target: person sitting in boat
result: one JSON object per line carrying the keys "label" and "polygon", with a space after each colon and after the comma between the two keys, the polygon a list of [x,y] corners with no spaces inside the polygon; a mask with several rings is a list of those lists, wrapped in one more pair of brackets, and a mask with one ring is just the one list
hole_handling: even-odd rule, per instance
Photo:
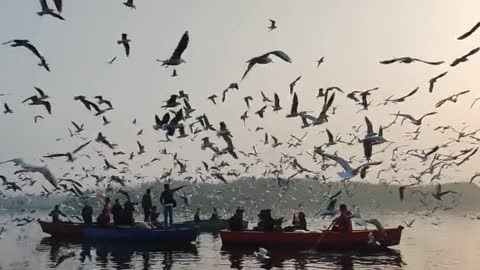
{"label": "person sitting in boat", "polygon": [[242,231],[243,229],[243,216],[244,210],[239,207],[236,211],[234,215],[228,220],[229,227],[231,231]]}
{"label": "person sitting in boat", "polygon": [[93,210],[91,206],[87,203],[89,202],[85,202],[84,207],[83,207],[81,212],[83,220],[86,225],[91,225],[92,223]]}
{"label": "person sitting in boat", "polygon": [[115,202],[113,206],[111,211],[113,216],[113,221],[114,225],[121,225],[123,222],[123,208],[120,203],[119,200],[120,199],[115,199]]}
{"label": "person sitting in boat", "polygon": [[332,231],[339,232],[351,232],[352,230],[352,221],[351,223],[352,214],[347,208],[346,204],[341,204],[339,210],[341,215],[334,219],[330,227],[332,227]]}
{"label": "person sitting in boat", "polygon": [[150,219],[149,219],[152,226],[156,228],[160,227],[160,222],[159,224],[158,218],[160,215],[160,213],[158,211],[156,206],[153,206],[151,210],[150,217]]}
{"label": "person sitting in boat", "polygon": [[144,211],[144,222],[148,222],[150,218],[151,214],[150,214],[152,207],[151,188],[147,189],[145,194],[143,195],[141,204]]}
{"label": "person sitting in boat", "polygon": [[194,222],[196,223],[200,223],[201,219],[200,218],[200,208],[197,208],[197,209],[194,216]]}
{"label": "person sitting in boat", "polygon": [[103,209],[101,213],[97,218],[97,223],[100,225],[106,225],[110,224],[111,220],[111,216],[112,208],[110,202],[110,198],[108,197],[106,197]]}
{"label": "person sitting in boat", "polygon": [[213,211],[212,216],[211,214],[210,220],[218,220],[219,218],[218,213],[216,208],[214,208]]}
{"label": "person sitting in boat", "polygon": [[135,208],[135,203],[131,202],[130,198],[127,198],[127,200],[124,204],[123,213],[123,224],[125,225],[134,226],[135,224],[134,214]]}
{"label": "person sitting in boat", "polygon": [[169,184],[164,184],[164,190],[161,194],[160,198],[160,202],[164,207],[164,226],[172,228],[173,224],[173,208],[175,208],[177,204],[174,198],[174,192],[179,190],[185,187],[186,186],[181,186],[177,188],[171,189],[170,188]]}
{"label": "person sitting in boat", "polygon": [[266,232],[271,232],[277,230],[281,230],[281,224],[283,220],[283,218],[278,219],[274,219],[271,215],[271,209],[262,209],[258,215],[259,219],[259,221],[257,225],[254,229],[254,230]]}
{"label": "person sitting in boat", "polygon": [[288,226],[283,229],[286,232],[292,232],[296,230],[307,230],[307,226],[305,216],[306,215],[302,212],[297,213],[299,214],[294,213],[292,221],[292,226]]}
{"label": "person sitting in boat", "polygon": [[52,222],[55,223],[62,223],[62,221],[60,219],[60,215],[64,217],[66,217],[66,215],[62,213],[60,209],[59,210],[59,205],[55,205],[54,210],[51,211],[49,215],[50,216],[52,217]]}

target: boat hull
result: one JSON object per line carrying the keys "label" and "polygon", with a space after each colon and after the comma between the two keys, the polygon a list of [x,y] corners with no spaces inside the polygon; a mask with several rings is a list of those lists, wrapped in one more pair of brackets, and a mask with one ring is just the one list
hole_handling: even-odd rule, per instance
{"label": "boat hull", "polygon": [[100,240],[120,240],[143,241],[162,241],[162,243],[189,243],[195,241],[198,232],[194,229],[186,229],[188,228],[181,229],[159,230],[131,228],[95,228],[93,227],[85,229],[84,234],[85,238]]}
{"label": "boat hull", "polygon": [[[228,226],[228,221],[223,219],[218,219],[220,220],[203,220],[199,222],[190,221],[174,224],[173,228],[189,228],[198,230],[198,232],[218,233],[222,230],[228,229],[229,225]],[[244,221],[244,229],[248,228],[248,221]]]}
{"label": "boat hull", "polygon": [[369,234],[371,233],[380,246],[374,246],[383,248],[397,245],[400,243],[403,227],[399,226],[398,228],[386,229],[382,232],[375,230],[367,230],[348,232],[349,233],[327,231],[321,232],[269,232],[247,231],[233,231],[223,230],[220,232],[223,246],[256,246],[278,248],[313,249],[321,250],[328,249],[353,249],[369,247],[373,247],[369,242]]}
{"label": "boat hull", "polygon": [[50,235],[54,237],[83,237],[84,233],[84,230],[90,226],[88,226],[82,223],[64,223],[66,222],[58,223],[47,222],[39,220],[38,221],[39,223],[43,232]]}

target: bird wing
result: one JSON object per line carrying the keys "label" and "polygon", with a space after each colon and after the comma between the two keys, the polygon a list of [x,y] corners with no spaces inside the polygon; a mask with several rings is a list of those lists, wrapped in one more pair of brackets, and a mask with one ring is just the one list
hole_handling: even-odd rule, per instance
{"label": "bird wing", "polygon": [[437,112],[432,112],[428,113],[422,116],[420,119],[421,120],[428,116],[437,114]]}
{"label": "bird wing", "polygon": [[40,4],[43,12],[44,11],[49,10],[49,8],[46,0],[40,0]]}
{"label": "bird wing", "polygon": [[188,45],[189,41],[189,34],[187,30],[183,35],[181,39],[171,57],[173,59],[180,59],[183,52],[184,52]]}
{"label": "bird wing", "polygon": [[327,134],[329,142],[330,143],[334,143],[334,140],[333,135],[330,131],[329,129],[326,129]]}
{"label": "bird wing", "polygon": [[24,47],[28,49],[33,53],[40,59],[41,59],[42,61],[43,57],[38,50],[37,50],[35,46],[29,43],[25,43],[27,44],[23,44]]}
{"label": "bird wing", "polygon": [[478,22],[478,23],[474,25],[471,29],[457,38],[458,40],[462,40],[468,37],[476,31],[480,26],[480,22]]}
{"label": "bird wing", "polygon": [[34,89],[38,92],[41,97],[44,97],[45,95],[44,91],[38,87],[34,87]]}
{"label": "bird wing", "polygon": [[280,105],[280,101],[279,97],[277,93],[274,93],[274,105],[275,107],[279,107]]}
{"label": "bird wing", "polygon": [[291,113],[292,115],[298,113],[298,98],[297,93],[294,93],[293,99],[292,100]]}
{"label": "bird wing", "polygon": [[[163,124],[167,124],[170,120],[170,115],[167,111],[167,113],[165,113],[160,122],[158,122],[159,125]],[[156,121],[158,119],[157,115],[156,117]]]}
{"label": "bird wing", "polygon": [[59,13],[61,13],[63,8],[63,5],[62,0],[54,0],[54,3],[56,8]]}
{"label": "bird wing", "polygon": [[51,103],[47,101],[45,101],[41,104],[43,104],[47,110],[48,113],[51,114]]}
{"label": "bird wing", "polygon": [[255,61],[249,61],[247,68],[247,69],[243,75],[242,77],[242,81],[246,76],[247,74],[256,63]]}
{"label": "bird wing", "polygon": [[394,63],[398,61],[399,60],[395,58],[395,59],[388,60],[380,61],[381,64],[390,64]]}
{"label": "bird wing", "polygon": [[326,153],[320,152],[320,155],[333,160],[337,162],[345,171],[352,171],[352,168],[346,160],[338,156],[332,155]]}
{"label": "bird wing", "polygon": [[130,51],[130,47],[129,43],[126,42],[124,43],[123,44],[125,48],[126,55],[128,58]]}
{"label": "bird wing", "polygon": [[373,128],[373,126],[371,122],[368,118],[368,117],[365,116],[365,120],[367,127],[367,134],[369,134],[369,135],[374,133]]}
{"label": "bird wing", "polygon": [[420,59],[416,58],[414,59],[420,62],[422,62],[426,64],[433,65],[440,65],[444,63],[444,61],[427,61]]}
{"label": "bird wing", "polygon": [[291,60],[289,56],[284,52],[280,50],[275,50],[277,51],[272,51],[264,55],[264,56],[268,56],[270,54],[276,55],[276,56],[289,63],[291,63]]}
{"label": "bird wing", "polygon": [[91,141],[89,141],[81,145],[74,150],[73,149],[72,154],[76,154],[77,153],[89,144],[90,144]]}
{"label": "bird wing", "polygon": [[363,144],[364,154],[367,160],[370,160],[372,153],[372,143],[368,140],[363,140]]}
{"label": "bird wing", "polygon": [[413,95],[419,90],[419,87],[416,88],[410,92],[406,95],[398,99],[404,99]]}

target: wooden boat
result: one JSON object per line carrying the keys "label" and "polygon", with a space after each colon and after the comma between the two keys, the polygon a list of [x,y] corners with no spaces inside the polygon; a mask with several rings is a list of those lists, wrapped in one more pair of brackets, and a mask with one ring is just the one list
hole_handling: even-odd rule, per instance
{"label": "wooden boat", "polygon": [[[228,220],[223,219],[219,219],[217,220],[201,220],[200,222],[188,221],[183,222],[174,224],[173,228],[190,228],[198,230],[198,232],[204,232],[217,233],[221,231],[221,230],[228,229],[229,225],[228,224]],[[244,221],[243,224],[243,228],[246,229],[248,228],[248,221]],[[163,226],[163,222],[161,225]]]}
{"label": "wooden boat", "polygon": [[198,232],[194,229],[185,228],[173,229],[144,229],[128,227],[103,228],[99,227],[89,227],[84,230],[84,235],[86,238],[98,240],[121,240],[144,241],[162,241],[163,244],[170,242],[175,244],[180,243],[189,243],[195,241]]}
{"label": "wooden boat", "polygon": [[83,237],[84,231],[88,226],[83,223],[75,223],[69,222],[55,223],[38,220],[38,222],[39,222],[43,232],[55,237]]}
{"label": "wooden boat", "polygon": [[247,230],[248,231],[236,231],[222,230],[220,233],[222,242],[224,246],[255,246],[279,248],[314,249],[351,249],[371,247],[372,237],[384,248],[397,245],[400,243],[403,226],[398,226],[400,227],[387,229],[381,232],[377,230],[357,230],[349,233],[328,231],[319,232],[321,231],[281,232],[263,232]]}

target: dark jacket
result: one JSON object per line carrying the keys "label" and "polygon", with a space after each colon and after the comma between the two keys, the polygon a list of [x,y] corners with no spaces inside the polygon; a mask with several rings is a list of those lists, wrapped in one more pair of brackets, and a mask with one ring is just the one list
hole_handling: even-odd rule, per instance
{"label": "dark jacket", "polygon": [[152,207],[152,199],[150,195],[148,194],[144,194],[142,198],[142,202],[141,204],[143,209],[151,209]]}

